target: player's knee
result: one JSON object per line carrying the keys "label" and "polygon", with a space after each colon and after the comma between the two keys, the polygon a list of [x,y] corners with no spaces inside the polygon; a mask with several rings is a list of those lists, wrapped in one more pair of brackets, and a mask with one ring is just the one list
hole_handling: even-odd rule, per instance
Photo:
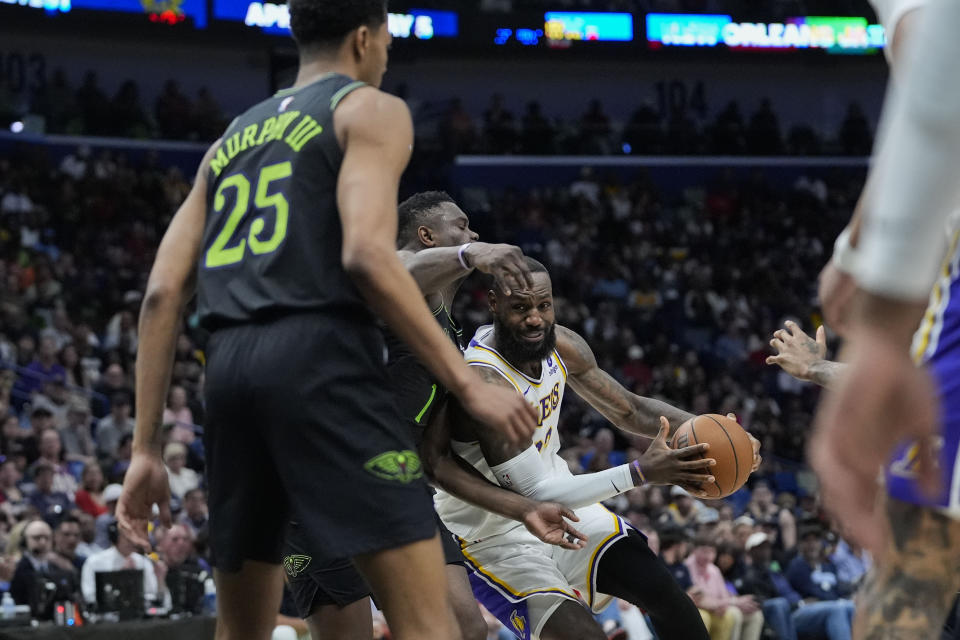
{"label": "player's knee", "polygon": [[576,602],[568,601],[561,604],[553,613],[544,625],[540,635],[541,640],[607,640],[606,635],[587,609]]}

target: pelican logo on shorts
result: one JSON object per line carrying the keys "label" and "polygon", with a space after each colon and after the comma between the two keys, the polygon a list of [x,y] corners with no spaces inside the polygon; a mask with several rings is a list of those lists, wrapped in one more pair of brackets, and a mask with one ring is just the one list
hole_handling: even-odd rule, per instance
{"label": "pelican logo on shorts", "polygon": [[282,563],[285,571],[290,578],[295,578],[302,574],[305,569],[309,566],[312,560],[311,556],[295,554],[293,555],[285,556]]}
{"label": "pelican logo on shorts", "polygon": [[402,451],[388,451],[377,456],[365,463],[364,468],[373,475],[379,478],[406,484],[422,477],[423,473],[421,461],[416,452],[409,450]]}
{"label": "pelican logo on shorts", "polygon": [[517,610],[513,610],[510,616],[510,620],[512,625],[521,635],[521,637],[524,637],[526,627],[527,623],[525,617],[518,614]]}

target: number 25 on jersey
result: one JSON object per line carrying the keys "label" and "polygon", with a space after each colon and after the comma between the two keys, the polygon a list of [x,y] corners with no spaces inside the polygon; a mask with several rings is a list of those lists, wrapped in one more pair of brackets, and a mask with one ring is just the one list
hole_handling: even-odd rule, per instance
{"label": "number 25 on jersey", "polygon": [[255,255],[263,255],[275,251],[286,237],[289,212],[288,202],[282,192],[269,194],[271,185],[292,175],[292,164],[288,161],[261,168],[258,179],[253,204],[258,212],[273,209],[275,217],[273,232],[269,238],[260,238],[266,224],[264,215],[256,217],[250,225],[248,234],[229,246],[238,227],[250,209],[251,182],[241,173],[233,174],[223,179],[215,193],[214,212],[221,215],[226,205],[226,192],[231,189],[235,191],[234,205],[222,229],[206,253],[204,263],[205,268],[214,268],[232,265],[242,261],[248,248]]}

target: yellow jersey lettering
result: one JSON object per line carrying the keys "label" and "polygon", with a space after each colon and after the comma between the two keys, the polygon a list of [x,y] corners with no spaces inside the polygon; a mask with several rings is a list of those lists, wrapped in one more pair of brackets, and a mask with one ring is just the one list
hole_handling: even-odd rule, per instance
{"label": "yellow jersey lettering", "polygon": [[551,391],[550,400],[552,410],[556,410],[559,405],[560,401],[560,387],[559,383],[556,383]]}
{"label": "yellow jersey lettering", "polygon": [[234,134],[229,138],[226,141],[227,154],[230,160],[236,157],[240,151],[240,132]]}
{"label": "yellow jersey lettering", "polygon": [[300,111],[292,111],[280,115],[277,120],[274,132],[270,139],[271,140],[282,140],[285,132],[292,121],[300,115]]}
{"label": "yellow jersey lettering", "polygon": [[277,122],[277,118],[272,116],[267,119],[263,122],[261,132],[256,144],[258,146],[264,144],[272,136],[272,132]]}
{"label": "yellow jersey lettering", "polygon": [[219,176],[222,171],[226,166],[228,164],[229,160],[221,144],[211,162],[210,167],[216,176]]}
{"label": "yellow jersey lettering", "polygon": [[256,136],[259,125],[257,124],[253,124],[246,127],[243,131],[240,151],[243,151],[250,147],[256,146]]}
{"label": "yellow jersey lettering", "polygon": [[323,128],[310,116],[306,115],[296,126],[287,137],[285,141],[295,152],[299,152],[307,142],[322,132]]}

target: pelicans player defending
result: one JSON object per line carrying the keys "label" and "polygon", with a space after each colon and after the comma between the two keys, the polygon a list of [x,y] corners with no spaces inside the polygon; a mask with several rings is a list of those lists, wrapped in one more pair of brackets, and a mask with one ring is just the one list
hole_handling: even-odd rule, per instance
{"label": "pelicans player defending", "polygon": [[[675,427],[692,416],[664,403],[632,394],[599,368],[587,343],[573,331],[555,326],[551,279],[541,263],[526,259],[535,282],[532,291],[489,292],[494,324],[479,329],[464,355],[484,381],[514,389],[539,410],[540,420],[532,441],[526,448],[512,445],[452,407],[453,450],[485,476],[510,489],[538,499],[562,499],[579,517],[578,528],[589,537],[586,549],[571,551],[543,544],[515,523],[471,505],[441,491],[435,501],[442,520],[459,537],[476,598],[521,639],[568,640],[602,640],[606,637],[582,603],[599,612],[614,595],[644,608],[650,615],[659,638],[708,639],[698,610],[649,547],[644,537],[598,502],[645,483],[681,483],[695,494],[708,476],[713,459],[700,459],[704,445],[674,451],[665,445],[672,423]],[[560,446],[557,424],[566,383],[609,420],[622,429],[656,439],[639,461],[596,473],[574,477],[558,453]]]}

